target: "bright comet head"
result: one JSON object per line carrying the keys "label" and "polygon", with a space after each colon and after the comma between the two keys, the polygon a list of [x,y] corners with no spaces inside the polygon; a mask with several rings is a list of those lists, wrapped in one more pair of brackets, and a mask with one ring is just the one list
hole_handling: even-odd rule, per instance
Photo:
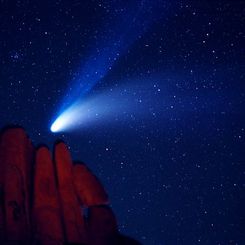
{"label": "bright comet head", "polygon": [[50,127],[51,132],[55,133],[63,131],[65,131],[71,128],[81,119],[81,115],[83,114],[81,110],[81,106],[80,106],[76,103],[75,103],[67,109],[61,113],[51,126],[51,129]]}
{"label": "bright comet head", "polygon": [[65,124],[66,126],[67,121],[63,115],[62,113],[54,122],[51,127],[50,130],[54,133],[61,131],[63,128],[64,130]]}
{"label": "bright comet head", "polygon": [[58,118],[52,125],[50,129],[53,133],[57,132],[62,128],[62,124],[61,120],[57,120],[60,118]]}

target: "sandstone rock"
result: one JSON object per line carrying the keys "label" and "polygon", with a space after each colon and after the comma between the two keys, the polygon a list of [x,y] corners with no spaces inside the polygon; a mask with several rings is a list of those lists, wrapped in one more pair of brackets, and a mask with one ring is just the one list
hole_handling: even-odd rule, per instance
{"label": "sandstone rock", "polygon": [[63,213],[63,220],[65,228],[65,234],[67,242],[78,243],[86,243],[87,240],[85,223],[83,217],[82,210],[79,204],[74,187],[73,183],[72,166],[72,162],[70,154],[66,146],[63,142],[58,142],[55,146],[54,150],[55,162],[57,174],[59,194]]}
{"label": "sandstone rock", "polygon": [[53,245],[63,244],[64,240],[61,217],[61,211],[56,184],[56,180],[54,166],[49,150],[45,147],[40,147],[37,151],[36,156],[34,176],[33,208],[33,231],[35,240],[42,244]]}
{"label": "sandstone rock", "polygon": [[[101,183],[91,171],[83,164],[73,164],[68,148],[63,142],[56,143],[54,147],[54,160],[47,147],[43,146],[35,149],[23,129],[19,127],[4,129],[0,136],[0,244],[54,245],[69,244],[104,245],[137,245],[139,243],[118,233],[116,218],[109,206],[109,202],[108,197]],[[88,214],[86,215],[85,210],[88,210]]]}
{"label": "sandstone rock", "polygon": [[4,233],[4,239],[10,240],[29,241],[30,237],[30,202],[29,204],[30,196],[30,177],[31,165],[34,149],[29,139],[22,128],[7,129],[1,136],[0,149],[1,176],[3,189],[5,215],[4,220],[5,224]]}
{"label": "sandstone rock", "polygon": [[110,207],[106,206],[94,206],[89,208],[88,221],[88,232],[90,240],[89,239],[90,244],[97,245],[102,245],[115,244],[118,233],[117,228],[117,224],[116,219]]}
{"label": "sandstone rock", "polygon": [[73,167],[74,183],[76,190],[77,194],[82,205],[86,206],[86,207],[98,205],[104,205],[109,204],[108,196],[107,195],[103,187],[99,181],[84,164],[75,164]]}

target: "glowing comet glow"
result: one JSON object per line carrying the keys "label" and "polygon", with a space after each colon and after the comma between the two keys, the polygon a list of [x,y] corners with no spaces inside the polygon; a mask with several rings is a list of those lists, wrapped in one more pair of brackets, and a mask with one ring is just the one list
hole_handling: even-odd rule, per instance
{"label": "glowing comet glow", "polygon": [[[148,120],[155,117],[155,112],[164,107],[165,100],[161,97],[164,92],[159,93],[158,86],[164,87],[163,86],[154,84],[150,81],[145,81],[139,80],[137,81],[132,81],[120,86],[115,87],[105,90],[98,95],[82,100],[76,102],[62,113],[59,116],[54,122],[51,127],[51,131],[55,133],[58,132],[66,132],[78,128],[87,128],[93,126],[107,126],[113,123],[124,123],[134,122],[147,118]],[[163,102],[159,104],[159,100]],[[152,108],[149,110],[145,108]]]}
{"label": "glowing comet glow", "polygon": [[[143,0],[125,4],[124,0],[120,11],[115,17],[108,16],[108,20],[104,24],[102,29],[94,35],[95,37],[93,50],[76,72],[72,73],[71,82],[69,85],[69,91],[64,98],[60,113],[51,126],[50,130],[55,133],[75,127],[89,121],[96,121],[105,115],[118,114],[119,111],[124,112],[118,107],[124,107],[126,113],[130,111],[129,107],[135,108],[132,104],[133,98],[131,98],[131,105],[128,107],[128,97],[124,96],[118,105],[116,95],[121,95],[121,92],[117,91],[112,95],[109,93],[104,93],[100,96],[87,100],[84,99],[85,97],[98,82],[105,78],[105,77],[115,64],[129,49],[138,39],[142,37],[159,18],[161,14],[166,8],[164,0]],[[104,117],[103,120],[107,121]],[[126,104],[124,106],[122,102]]]}
{"label": "glowing comet glow", "polygon": [[54,122],[51,126],[50,130],[54,133],[66,130],[67,128],[71,128],[75,125],[77,120],[79,121],[81,120],[82,112],[81,114],[82,108],[82,107],[77,104],[79,103],[77,103],[73,105],[69,107],[69,108],[59,115],[59,116]]}
{"label": "glowing comet glow", "polygon": [[61,114],[55,121],[52,125],[51,128],[51,130],[53,133],[61,131],[64,128],[66,128],[64,127],[70,123],[68,122],[72,119],[71,118],[68,112]]}

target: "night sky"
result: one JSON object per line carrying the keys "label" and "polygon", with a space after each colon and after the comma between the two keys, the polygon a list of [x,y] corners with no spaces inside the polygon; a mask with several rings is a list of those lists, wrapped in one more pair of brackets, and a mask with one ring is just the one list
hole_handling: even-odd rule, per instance
{"label": "night sky", "polygon": [[[245,244],[245,116],[245,86],[244,82],[245,60],[245,5],[243,0],[186,1],[158,0],[132,1],[60,0],[52,1],[22,0],[16,1],[0,0],[0,125],[17,124],[24,127],[35,144],[46,143],[52,148],[52,143],[58,138],[63,139],[70,147],[73,159],[83,161],[101,180],[108,192],[122,233],[129,235],[147,245],[206,244]],[[53,134],[49,129],[54,121],[74,103],[80,108],[68,121],[76,125]]]}

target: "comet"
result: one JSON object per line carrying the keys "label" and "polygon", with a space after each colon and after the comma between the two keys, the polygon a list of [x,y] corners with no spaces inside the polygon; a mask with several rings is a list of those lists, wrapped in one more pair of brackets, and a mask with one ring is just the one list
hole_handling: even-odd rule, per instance
{"label": "comet", "polygon": [[[154,1],[148,0],[142,0],[126,4],[123,2],[119,12],[113,17],[108,15],[108,19],[104,24],[101,29],[95,36],[95,40],[92,41],[93,45],[92,51],[85,61],[82,61],[76,72],[73,73],[69,85],[68,94],[67,92],[60,107],[59,113],[52,124],[50,129],[54,134],[68,128],[73,128],[78,125],[74,121],[78,122],[83,125],[88,121],[95,121],[102,116],[113,112],[115,113],[117,109],[114,102],[110,102],[110,98],[116,99],[116,95],[120,94],[117,90],[111,97],[109,92],[106,98],[104,92],[96,98],[85,99],[89,95],[96,85],[100,83],[113,68],[118,61],[123,57],[136,41],[144,35],[159,19],[163,11],[167,9],[166,1],[158,0]],[[125,104],[126,115],[128,111],[127,100],[123,99],[122,100]],[[123,108],[122,101],[119,106]],[[114,9],[118,9],[117,5]],[[99,104],[95,104],[96,100]]]}
{"label": "comet", "polygon": [[158,82],[157,86],[152,80],[141,80],[134,81],[122,82],[122,86],[115,86],[96,95],[88,97],[87,99],[81,99],[77,101],[61,113],[53,123],[50,128],[53,133],[67,132],[78,129],[85,129],[89,127],[107,126],[107,127],[113,124],[127,123],[145,120],[145,119],[150,120],[155,118],[157,112],[162,108],[163,108],[166,101],[162,96],[164,92],[158,89],[163,86],[163,82]]}

